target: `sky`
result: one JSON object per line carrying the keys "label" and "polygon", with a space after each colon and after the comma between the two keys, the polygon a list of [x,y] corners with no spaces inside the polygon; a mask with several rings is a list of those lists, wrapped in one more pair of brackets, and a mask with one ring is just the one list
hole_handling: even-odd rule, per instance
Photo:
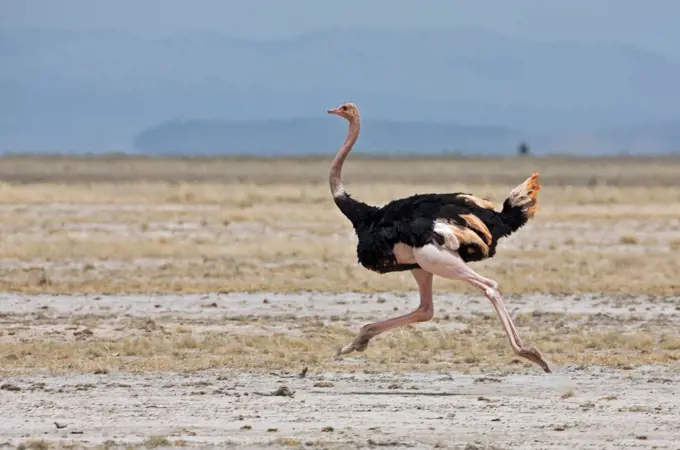
{"label": "sky", "polygon": [[400,28],[446,28],[465,27],[480,28],[518,36],[542,39],[572,39],[613,41],[630,44],[680,58],[680,28],[677,24],[680,16],[680,1],[676,0],[458,0],[323,0],[114,0],[0,0],[0,29],[31,28],[53,28],[69,30],[108,28],[148,37],[159,37],[180,32],[211,31],[248,39],[275,39],[326,28],[349,27]]}

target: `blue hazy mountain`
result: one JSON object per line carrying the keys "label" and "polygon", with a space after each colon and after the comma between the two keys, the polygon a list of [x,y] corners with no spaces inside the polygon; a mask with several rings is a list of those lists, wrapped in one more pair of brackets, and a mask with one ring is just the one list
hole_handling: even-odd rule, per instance
{"label": "blue hazy mountain", "polygon": [[360,107],[366,124],[361,147],[374,150],[467,151],[482,147],[496,147],[498,152],[513,151],[511,143],[526,137],[537,151],[653,152],[679,150],[680,105],[674,95],[680,74],[680,63],[666,56],[617,43],[527,40],[471,29],[410,31],[346,29],[314,32],[288,40],[248,41],[212,33],[179,34],[160,39],[142,38],[114,31],[73,32],[42,30],[0,31],[0,151],[150,151],[216,151],[233,153],[256,152],[258,147],[281,154],[336,146],[344,131],[337,118],[327,118],[325,111],[345,101],[355,101]]}
{"label": "blue hazy mountain", "polygon": [[[171,121],[143,131],[136,136],[135,147],[147,153],[157,153],[185,155],[195,153],[204,154],[247,154],[270,155],[331,153],[337,150],[343,142],[347,129],[347,122],[335,116],[318,119],[295,119],[236,121],[205,120]],[[357,150],[374,153],[409,154],[421,152],[436,153],[445,152],[499,154],[506,154],[513,151],[522,138],[522,133],[517,130],[488,126],[466,126],[425,122],[374,120],[362,120],[363,128],[361,139],[356,146]]]}

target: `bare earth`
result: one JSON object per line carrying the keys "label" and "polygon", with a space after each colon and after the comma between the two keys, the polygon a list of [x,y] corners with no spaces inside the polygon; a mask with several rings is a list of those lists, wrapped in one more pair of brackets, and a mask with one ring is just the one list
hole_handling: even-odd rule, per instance
{"label": "bare earth", "polygon": [[0,447],[43,450],[54,448],[152,448],[175,447],[287,448],[614,449],[680,449],[680,159],[472,158],[386,159],[351,157],[345,171],[346,188],[357,198],[375,205],[418,192],[471,192],[500,205],[509,191],[537,169],[542,178],[539,213],[526,227],[500,243],[496,257],[473,265],[478,272],[498,281],[523,342],[537,346],[551,365],[551,375],[514,356],[491,304],[462,281],[435,279],[435,318],[429,322],[388,332],[373,339],[365,352],[334,358],[337,348],[351,341],[362,324],[410,312],[418,303],[415,281],[408,272],[381,276],[356,264],[356,237],[330,198],[326,173],[332,157],[268,160],[237,158],[127,158],[114,155],[109,157],[0,157]]}
{"label": "bare earth", "polygon": [[[3,394],[3,417],[0,432],[11,443],[24,442],[28,437],[58,442],[79,441],[84,446],[109,446],[137,444],[159,446],[190,445],[248,448],[294,447],[345,448],[388,447],[392,448],[511,449],[583,448],[600,449],[645,448],[678,448],[680,400],[677,393],[678,371],[648,366],[631,371],[605,370],[595,366],[580,370],[565,367],[558,375],[473,376],[456,373],[356,374],[322,373],[302,379],[224,371],[192,373],[82,375],[67,377],[36,376],[5,380],[23,387],[23,392]],[[272,393],[285,385],[294,397],[259,395]],[[563,398],[568,389],[573,389],[573,397]]]}

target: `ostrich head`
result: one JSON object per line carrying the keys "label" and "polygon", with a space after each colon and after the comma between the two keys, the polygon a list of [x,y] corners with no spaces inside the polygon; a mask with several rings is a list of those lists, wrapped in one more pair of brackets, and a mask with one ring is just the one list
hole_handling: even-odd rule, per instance
{"label": "ostrich head", "polygon": [[357,119],[359,115],[359,111],[355,104],[350,102],[346,102],[336,108],[328,110],[328,113],[337,115],[351,122]]}

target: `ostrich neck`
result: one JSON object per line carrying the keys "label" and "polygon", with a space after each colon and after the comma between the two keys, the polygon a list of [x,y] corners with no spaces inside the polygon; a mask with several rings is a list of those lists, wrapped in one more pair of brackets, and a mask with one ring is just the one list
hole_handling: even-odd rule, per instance
{"label": "ostrich neck", "polygon": [[366,204],[350,197],[346,192],[342,184],[341,175],[342,166],[358,137],[360,129],[360,122],[358,116],[350,122],[346,139],[342,147],[338,152],[331,166],[329,181],[331,190],[335,203],[341,211],[351,222],[356,230],[364,229],[371,220],[378,208]]}
{"label": "ostrich neck", "polygon": [[346,193],[342,183],[341,175],[342,167],[348,155],[351,151],[359,135],[360,129],[360,119],[357,117],[351,121],[350,121],[347,135],[343,145],[336,155],[331,166],[329,181],[332,194],[334,198],[337,198],[346,195]]}

